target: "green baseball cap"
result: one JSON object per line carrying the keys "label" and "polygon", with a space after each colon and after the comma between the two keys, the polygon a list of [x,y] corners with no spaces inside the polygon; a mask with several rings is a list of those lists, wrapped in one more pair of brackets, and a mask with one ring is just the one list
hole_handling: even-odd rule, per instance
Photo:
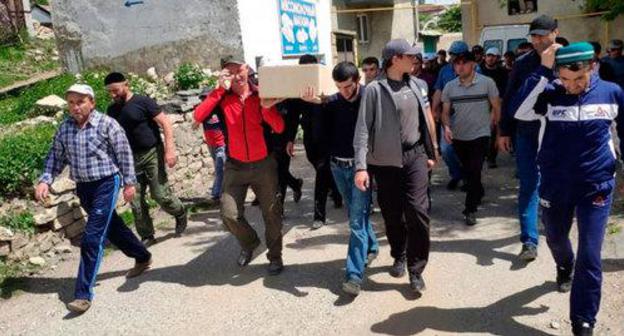
{"label": "green baseball cap", "polygon": [[576,42],[564,47],[558,49],[555,56],[556,63],[558,66],[561,65],[571,64],[580,62],[589,61],[594,58],[594,51],[593,47],[590,43],[586,42]]}

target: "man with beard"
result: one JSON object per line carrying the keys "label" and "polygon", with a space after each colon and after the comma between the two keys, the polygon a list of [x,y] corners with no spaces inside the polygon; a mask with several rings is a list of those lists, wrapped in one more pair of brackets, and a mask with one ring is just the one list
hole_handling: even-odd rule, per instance
{"label": "man with beard", "polygon": [[[172,125],[169,119],[151,97],[134,94],[131,90],[128,82],[123,74],[114,72],[106,76],[104,83],[114,103],[108,107],[108,115],[117,121],[122,126],[126,133],[133,153],[136,173],[138,181],[137,188],[138,197],[134,199],[131,205],[137,231],[144,243],[149,246],[155,243],[153,222],[149,214],[149,207],[146,201],[146,189],[149,188],[152,199],[156,201],[164,211],[175,217],[176,223],[175,233],[178,237],[185,231],[187,224],[187,212],[180,200],[173,194],[167,182],[167,175],[165,164],[170,168],[174,167],[177,161]],[[161,128],[164,135],[164,145],[160,135]]]}

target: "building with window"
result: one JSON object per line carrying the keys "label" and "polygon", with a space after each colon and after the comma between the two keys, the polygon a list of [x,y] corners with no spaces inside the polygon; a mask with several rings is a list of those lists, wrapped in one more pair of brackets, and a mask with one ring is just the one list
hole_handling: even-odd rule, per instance
{"label": "building with window", "polygon": [[395,38],[404,38],[411,42],[416,42],[418,34],[416,27],[416,14],[414,4],[418,1],[408,0],[334,0],[332,11],[332,33],[334,37],[335,45],[334,61],[352,61],[357,64],[364,58],[370,56],[380,57],[382,48],[388,40]]}
{"label": "building with window", "polygon": [[[571,42],[587,40],[600,42],[604,47],[610,39],[624,38],[624,15],[611,22],[600,20],[600,14],[583,12],[582,7],[583,1],[565,0],[510,0],[506,1],[494,0],[462,0],[462,20],[464,37],[467,43],[472,44],[482,43],[498,47],[502,50],[514,50],[518,43],[527,40],[528,25],[537,15],[546,14],[555,17],[559,22],[560,34]],[[482,35],[488,35],[482,39]]]}

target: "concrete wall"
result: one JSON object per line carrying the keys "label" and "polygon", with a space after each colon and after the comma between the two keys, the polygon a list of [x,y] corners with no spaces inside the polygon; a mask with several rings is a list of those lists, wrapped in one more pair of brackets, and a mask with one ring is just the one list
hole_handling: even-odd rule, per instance
{"label": "concrete wall", "polygon": [[[368,16],[369,24],[369,43],[358,43],[358,58],[362,59],[369,56],[381,57],[381,52],[384,46],[390,39],[403,38],[409,41],[410,43],[415,42],[415,24],[412,10],[406,9],[400,9],[398,10],[362,12]],[[333,29],[338,30],[357,31],[357,13],[337,13],[335,16]],[[412,4],[412,0],[394,0],[394,7],[406,7]],[[351,7],[339,7],[336,9],[356,9]]]}
{"label": "concrete wall", "polygon": [[[242,34],[242,41],[244,48],[244,56],[247,63],[255,67],[255,58],[262,55],[267,64],[282,64],[297,63],[298,57],[283,58],[282,56],[278,0],[238,0],[238,7],[240,15],[240,22]],[[331,0],[310,0],[310,2],[316,2],[318,19],[319,53],[324,56],[328,65],[332,66],[331,31],[331,16],[330,12],[331,4]]]}
{"label": "concrete wall", "polygon": [[122,1],[98,0],[52,0],[53,18],[60,54],[66,67],[72,72],[76,72],[85,67],[109,66],[122,71],[142,72],[154,65],[160,73],[172,70],[182,62],[198,62],[214,68],[218,67],[220,58],[227,53],[243,57],[242,41],[237,4],[237,0],[204,1],[200,0],[152,0],[127,8]]}
{"label": "concrete wall", "polygon": [[558,19],[561,35],[570,41],[593,40],[601,42],[604,46],[611,38],[624,38],[624,17],[621,16],[606,27],[606,23],[598,17],[590,17],[568,18],[567,16],[582,14],[580,6],[583,2],[567,0],[562,1],[552,0],[538,0],[538,13],[515,15],[508,15],[507,6],[501,7],[499,0],[487,0],[473,1],[463,0],[462,5],[462,22],[466,41],[471,44],[477,43],[483,26],[509,24],[528,24],[535,17],[542,14],[551,15]]}

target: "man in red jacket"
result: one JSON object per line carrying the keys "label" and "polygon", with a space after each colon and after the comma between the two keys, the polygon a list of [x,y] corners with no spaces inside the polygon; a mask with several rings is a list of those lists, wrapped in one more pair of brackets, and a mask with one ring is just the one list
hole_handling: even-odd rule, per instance
{"label": "man in red jacket", "polygon": [[226,162],[221,200],[221,215],[225,225],[231,233],[235,235],[241,246],[241,252],[237,262],[241,267],[247,265],[252,259],[254,250],[259,246],[260,242],[257,234],[244,217],[244,203],[247,191],[250,186],[258,198],[265,223],[265,237],[268,250],[267,256],[269,260],[268,271],[270,275],[277,275],[284,269],[281,256],[282,246],[282,231],[281,204],[278,193],[277,162],[270,156],[264,136],[264,125],[268,125],[273,132],[280,133],[284,130],[284,122],[274,105],[279,101],[273,100],[260,100],[257,89],[249,80],[249,66],[229,55],[221,61],[222,69],[219,79],[218,85],[194,111],[195,122],[201,123],[219,110],[219,117],[224,125],[227,143],[228,161]]}

